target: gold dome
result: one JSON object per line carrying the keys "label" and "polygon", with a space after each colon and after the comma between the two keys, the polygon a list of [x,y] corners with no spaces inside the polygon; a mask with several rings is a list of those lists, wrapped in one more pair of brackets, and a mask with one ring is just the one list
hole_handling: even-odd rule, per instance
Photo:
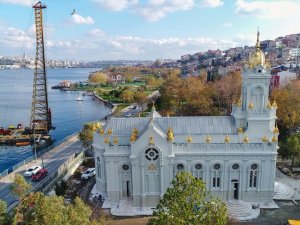
{"label": "gold dome", "polygon": [[171,142],[175,139],[174,138],[173,130],[174,129],[170,128],[168,130],[167,136],[168,134],[167,139],[170,143]]}
{"label": "gold dome", "polygon": [[138,134],[138,129],[136,128],[134,128],[132,132],[132,134],[134,134],[137,138]]}
{"label": "gold dome", "polygon": [[112,133],[112,129],[110,127],[107,132],[107,135],[111,135]]}
{"label": "gold dome", "polygon": [[109,143],[109,138],[107,136],[104,140],[104,143],[107,144]]}
{"label": "gold dome", "polygon": [[114,138],[114,144],[117,145],[119,143],[118,138],[116,135]]}
{"label": "gold dome", "polygon": [[266,67],[265,62],[265,56],[263,52],[261,51],[260,46],[259,36],[260,34],[258,30],[257,35],[257,41],[255,46],[255,50],[249,54],[249,60],[248,65],[250,68],[254,68],[260,65],[264,67]]}
{"label": "gold dome", "polygon": [[277,142],[278,141],[276,136],[274,135],[272,139],[272,142]]}
{"label": "gold dome", "polygon": [[278,134],[279,132],[279,130],[276,124],[275,127],[273,131],[274,134]]}
{"label": "gold dome", "polygon": [[238,106],[236,107],[241,107],[242,105],[241,99],[239,99],[236,104]]}
{"label": "gold dome", "polygon": [[225,143],[230,143],[230,139],[229,135],[226,135],[225,138]]}
{"label": "gold dome", "polygon": [[249,143],[249,139],[246,135],[243,140],[244,143]]}
{"label": "gold dome", "polygon": [[192,143],[192,137],[190,135],[187,139],[188,144],[189,143]]}
{"label": "gold dome", "polygon": [[271,102],[270,104],[270,100],[268,100],[267,107],[269,109],[273,108],[272,107]]}
{"label": "gold dome", "polygon": [[154,137],[150,137],[149,139],[149,143],[150,145],[154,145]]}
{"label": "gold dome", "polygon": [[102,127],[99,131],[99,133],[101,136],[104,135],[104,129]]}
{"label": "gold dome", "polygon": [[136,141],[136,137],[133,133],[130,138],[130,142],[135,142]]}
{"label": "gold dome", "polygon": [[276,101],[274,100],[272,104],[272,108],[278,109],[276,108],[278,107]]}
{"label": "gold dome", "polygon": [[251,101],[248,107],[248,108],[252,110],[253,108],[254,110],[254,105]]}
{"label": "gold dome", "polygon": [[265,144],[266,143],[269,141],[267,137],[268,136],[263,136],[262,140]]}
{"label": "gold dome", "polygon": [[242,134],[244,131],[242,127],[238,128],[238,134]]}
{"label": "gold dome", "polygon": [[211,138],[208,134],[206,137],[206,143],[211,143]]}

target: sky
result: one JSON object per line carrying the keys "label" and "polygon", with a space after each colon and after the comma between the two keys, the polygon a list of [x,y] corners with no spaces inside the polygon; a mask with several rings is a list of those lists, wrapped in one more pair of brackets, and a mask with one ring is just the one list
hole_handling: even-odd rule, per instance
{"label": "sky", "polygon": [[[48,6],[44,11],[44,27],[47,59],[82,60],[86,61],[105,60],[117,60],[121,59],[132,60],[179,59],[182,55],[215,49],[225,50],[231,47],[238,47],[246,45],[254,45],[258,26],[262,40],[270,39],[294,33],[300,33],[300,0],[45,0],[41,2]],[[27,56],[33,57],[35,49],[34,13],[32,6],[37,0],[0,0],[0,56],[20,56],[25,52]],[[74,9],[76,13],[71,15]]]}

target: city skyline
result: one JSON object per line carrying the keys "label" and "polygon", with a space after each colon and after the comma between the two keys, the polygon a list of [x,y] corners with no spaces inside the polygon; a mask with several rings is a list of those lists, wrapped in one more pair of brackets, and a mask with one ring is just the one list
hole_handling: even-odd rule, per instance
{"label": "city skyline", "polygon": [[[70,0],[60,2],[56,0],[42,2],[48,6],[45,12],[45,17],[47,52],[47,58],[52,59],[83,60],[115,60],[122,59],[153,60],[159,58],[168,58],[175,59],[183,55],[211,49],[223,49],[248,45],[254,45],[256,36],[256,29],[259,24],[262,40],[273,39],[280,36],[298,32],[296,24],[300,17],[297,13],[300,9],[300,0],[294,0],[255,1],[237,0],[224,1],[218,0],[133,0],[90,0],[74,2]],[[34,56],[35,44],[34,21],[32,5],[37,1],[27,0],[0,0],[0,55],[16,56],[25,53],[30,56]]]}

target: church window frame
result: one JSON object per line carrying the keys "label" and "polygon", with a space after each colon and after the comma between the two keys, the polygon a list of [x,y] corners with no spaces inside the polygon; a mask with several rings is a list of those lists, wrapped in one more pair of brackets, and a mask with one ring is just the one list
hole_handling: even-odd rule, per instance
{"label": "church window frame", "polygon": [[101,161],[99,156],[97,156],[97,175],[100,180],[101,178]]}
{"label": "church window frame", "polygon": [[248,176],[248,188],[251,190],[256,190],[258,189],[259,181],[259,171],[260,167],[258,163],[254,162],[250,164],[249,163]]}
{"label": "church window frame", "polygon": [[212,190],[221,190],[221,185],[222,173],[223,167],[222,169],[222,164],[220,162],[216,162],[212,164],[212,173],[211,184]]}
{"label": "church window frame", "polygon": [[174,171],[175,175],[178,173],[186,171],[187,166],[186,165],[184,162],[178,161],[180,162],[176,162],[174,165]]}
{"label": "church window frame", "polygon": [[157,148],[153,147],[148,147],[145,151],[145,159],[149,161],[154,161],[158,160],[159,156],[159,150]]}
{"label": "church window frame", "polygon": [[199,179],[203,180],[203,178],[204,164],[201,162],[195,162],[192,166],[192,171],[191,171],[193,176],[197,179]]}

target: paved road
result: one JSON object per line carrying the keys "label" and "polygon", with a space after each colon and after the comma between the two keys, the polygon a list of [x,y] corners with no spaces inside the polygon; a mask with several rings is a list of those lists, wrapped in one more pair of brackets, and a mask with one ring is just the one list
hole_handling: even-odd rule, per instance
{"label": "paved road", "polygon": [[[54,174],[62,164],[64,164],[74,153],[78,153],[82,151],[81,145],[77,138],[72,138],[72,139],[48,152],[43,156],[44,166],[48,169],[48,173],[50,176]],[[7,176],[0,179],[0,199],[6,201],[8,206],[12,205],[17,199],[10,195],[10,191],[9,187],[11,186],[15,172],[13,172]],[[33,165],[41,165],[41,158],[36,163],[32,162],[23,166],[16,171],[16,173],[23,174],[26,169]],[[32,182],[33,189],[47,180],[47,178],[45,178],[38,182]],[[31,178],[26,178],[27,182],[31,182]]]}

